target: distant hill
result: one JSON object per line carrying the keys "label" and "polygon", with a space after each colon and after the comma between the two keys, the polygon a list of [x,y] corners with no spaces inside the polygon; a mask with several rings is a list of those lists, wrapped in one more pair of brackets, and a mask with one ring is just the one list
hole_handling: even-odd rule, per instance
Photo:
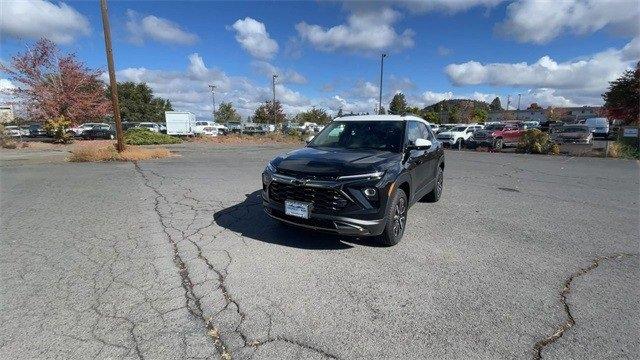
{"label": "distant hill", "polygon": [[442,112],[448,112],[456,109],[461,112],[472,111],[477,108],[481,108],[489,112],[489,103],[482,101],[467,99],[451,99],[449,100],[443,100],[439,102],[425,107],[422,111],[435,111],[439,113]]}

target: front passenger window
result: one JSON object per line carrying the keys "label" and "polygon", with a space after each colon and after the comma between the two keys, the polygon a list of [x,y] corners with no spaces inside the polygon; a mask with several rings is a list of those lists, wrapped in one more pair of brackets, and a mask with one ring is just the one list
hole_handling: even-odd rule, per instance
{"label": "front passenger window", "polygon": [[420,123],[413,121],[409,121],[408,120],[406,129],[407,135],[407,142],[414,145],[416,140],[421,137],[421,132],[419,127]]}

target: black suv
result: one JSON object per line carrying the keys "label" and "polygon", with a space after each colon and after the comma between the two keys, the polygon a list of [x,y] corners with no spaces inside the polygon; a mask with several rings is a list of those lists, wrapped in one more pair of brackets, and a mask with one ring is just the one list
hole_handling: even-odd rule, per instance
{"label": "black suv", "polygon": [[267,165],[262,175],[263,190],[262,194],[265,211],[272,217],[282,222],[312,229],[357,236],[378,236],[383,243],[389,245],[397,244],[403,236],[408,208],[418,200],[434,202],[439,200],[443,187],[444,155],[441,143],[436,140],[427,122],[415,116],[373,115],[365,116],[341,117],[330,123],[305,147],[278,156]]}

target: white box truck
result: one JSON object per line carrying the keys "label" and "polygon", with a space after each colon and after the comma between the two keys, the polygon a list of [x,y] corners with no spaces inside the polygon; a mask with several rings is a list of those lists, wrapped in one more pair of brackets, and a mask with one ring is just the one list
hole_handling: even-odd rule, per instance
{"label": "white box truck", "polygon": [[165,111],[165,118],[167,130],[167,135],[177,135],[190,136],[195,134],[195,128],[196,118],[194,114],[189,112],[179,111]]}

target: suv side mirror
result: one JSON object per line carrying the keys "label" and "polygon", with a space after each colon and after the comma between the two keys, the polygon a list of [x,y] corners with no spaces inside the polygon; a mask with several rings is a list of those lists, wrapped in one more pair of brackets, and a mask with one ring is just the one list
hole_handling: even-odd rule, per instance
{"label": "suv side mirror", "polygon": [[414,144],[408,146],[408,150],[426,150],[428,149],[432,146],[432,142],[429,140],[421,138],[419,138],[415,140]]}

